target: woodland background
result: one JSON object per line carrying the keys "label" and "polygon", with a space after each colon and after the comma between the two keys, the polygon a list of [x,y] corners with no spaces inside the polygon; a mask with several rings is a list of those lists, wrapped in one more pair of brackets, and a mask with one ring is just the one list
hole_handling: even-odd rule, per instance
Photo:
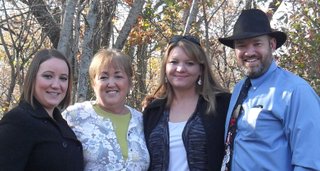
{"label": "woodland background", "polygon": [[142,99],[155,88],[157,84],[161,58],[171,36],[177,34],[190,34],[198,36],[209,57],[212,61],[212,70],[223,86],[232,91],[233,86],[242,76],[236,64],[234,54],[232,50],[220,44],[216,39],[231,35],[234,23],[242,9],[258,8],[268,13],[273,28],[288,33],[288,39],[284,46],[276,51],[276,55],[279,65],[299,75],[308,81],[320,95],[320,0],[185,0],[0,0],[0,117],[18,103],[26,71],[30,62],[36,51],[42,48],[56,48],[65,54],[72,63],[74,77],[73,102],[78,102],[94,98],[88,79],[88,66],[94,53],[102,47],[111,47],[121,49],[131,56],[135,74],[134,81],[134,87],[128,97],[128,104],[139,109]]}

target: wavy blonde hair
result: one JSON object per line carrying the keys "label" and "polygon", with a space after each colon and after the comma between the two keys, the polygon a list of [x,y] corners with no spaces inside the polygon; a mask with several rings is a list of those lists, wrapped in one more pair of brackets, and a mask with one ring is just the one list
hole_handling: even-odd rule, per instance
{"label": "wavy blonde hair", "polygon": [[[187,55],[192,59],[200,64],[201,70],[201,78],[202,84],[198,85],[195,81],[196,87],[196,92],[204,98],[208,103],[207,109],[207,113],[215,111],[216,107],[215,108],[216,100],[216,95],[223,92],[227,92],[227,90],[222,87],[219,83],[214,77],[211,69],[210,68],[210,63],[207,56],[205,52],[198,42],[196,43],[193,41],[197,39],[193,38],[194,40],[189,40],[185,38],[181,38],[180,40],[176,41],[171,41],[166,50],[162,61],[160,78],[160,82],[158,87],[152,95],[145,98],[144,103],[147,103],[154,99],[158,98],[159,99],[163,99],[167,98],[166,108],[169,108],[173,100],[173,91],[172,87],[170,83],[166,81],[166,77],[165,73],[166,69],[166,64],[170,53],[173,48],[178,47],[182,48]],[[146,105],[148,104],[143,104]]]}

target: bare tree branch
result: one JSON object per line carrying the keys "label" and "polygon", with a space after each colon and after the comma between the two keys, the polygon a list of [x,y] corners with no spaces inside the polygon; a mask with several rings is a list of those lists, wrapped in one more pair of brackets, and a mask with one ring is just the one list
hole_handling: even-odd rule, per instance
{"label": "bare tree branch", "polygon": [[49,11],[47,6],[43,0],[27,0],[29,1],[23,0],[19,0],[22,2],[28,5],[32,13],[36,18],[40,25],[42,26],[43,30],[47,35],[51,41],[54,47],[57,48],[58,46],[59,41],[60,37],[60,26]]}
{"label": "bare tree branch", "polygon": [[135,0],[132,7],[129,12],[129,14],[124,24],[124,25],[119,33],[117,40],[114,46],[114,47],[118,49],[122,49],[128,36],[130,32],[132,27],[136,24],[138,16],[140,15],[145,2],[145,0]]}

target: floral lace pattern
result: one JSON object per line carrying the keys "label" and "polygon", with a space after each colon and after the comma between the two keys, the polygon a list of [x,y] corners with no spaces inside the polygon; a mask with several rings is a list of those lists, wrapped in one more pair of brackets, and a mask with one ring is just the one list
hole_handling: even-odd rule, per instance
{"label": "floral lace pattern", "polygon": [[78,139],[82,142],[83,146],[85,167],[85,171],[106,171],[104,170],[112,171],[116,170],[137,171],[143,171],[148,169],[150,160],[144,137],[143,130],[142,113],[128,106],[125,106],[130,110],[131,116],[127,135],[128,147],[128,158],[124,159],[121,152],[120,146],[117,139],[113,125],[110,119],[102,117],[96,113],[92,106],[94,104],[93,100],[81,103],[77,103],[67,108],[62,114],[75,133]]}

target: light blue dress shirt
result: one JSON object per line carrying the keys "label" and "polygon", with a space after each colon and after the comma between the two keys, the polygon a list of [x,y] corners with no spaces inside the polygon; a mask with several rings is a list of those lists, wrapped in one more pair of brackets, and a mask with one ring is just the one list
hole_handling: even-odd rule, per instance
{"label": "light blue dress shirt", "polygon": [[[249,91],[248,96],[242,105],[244,110],[239,117],[237,125],[237,133],[234,142],[234,150],[232,164],[232,171],[287,171],[320,170],[320,98],[306,81],[290,72],[278,67],[274,60],[267,72],[257,79],[251,79],[252,86]],[[228,130],[228,126],[232,111],[240,91],[245,79],[243,79],[236,85],[231,99],[227,117],[226,130]]]}

